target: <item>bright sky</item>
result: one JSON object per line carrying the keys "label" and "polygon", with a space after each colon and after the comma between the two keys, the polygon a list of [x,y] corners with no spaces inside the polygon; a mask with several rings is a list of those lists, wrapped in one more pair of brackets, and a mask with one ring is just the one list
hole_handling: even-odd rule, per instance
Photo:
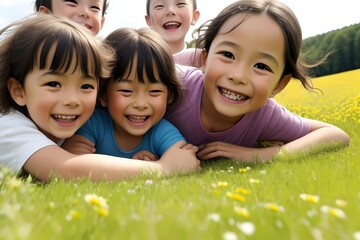
{"label": "bright sky", "polygon": [[[353,24],[360,23],[360,19],[359,10],[360,4],[359,0],[343,0],[339,1],[321,0],[281,0],[292,9],[298,18],[302,28],[304,38],[334,30]],[[110,5],[106,17],[105,25],[100,34],[105,36],[118,27],[140,27],[147,26],[144,17],[146,13],[145,0],[133,0],[129,1],[117,0],[109,0]],[[34,4],[35,0],[0,0],[0,29],[12,21],[23,17],[34,12]],[[200,17],[198,23],[189,30],[191,32],[202,23],[214,17],[226,6],[235,1],[233,0],[197,0]],[[191,40],[189,33],[188,40]]]}

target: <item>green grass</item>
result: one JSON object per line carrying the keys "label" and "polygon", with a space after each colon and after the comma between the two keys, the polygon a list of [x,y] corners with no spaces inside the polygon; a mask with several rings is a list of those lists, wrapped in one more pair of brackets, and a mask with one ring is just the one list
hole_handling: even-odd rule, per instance
{"label": "green grass", "polygon": [[[4,170],[0,176],[0,239],[180,239],[223,239],[231,233],[239,239],[355,239],[353,235],[360,231],[360,156],[360,125],[357,119],[341,121],[341,118],[329,122],[336,124],[347,132],[351,138],[351,144],[345,148],[329,147],[327,151],[311,155],[304,153],[279,157],[270,162],[251,165],[238,164],[230,160],[212,161],[203,164],[203,171],[199,173],[169,178],[162,178],[145,176],[122,182],[111,182],[93,183],[86,180],[67,182],[56,179],[48,184],[44,184],[18,179]],[[104,216],[95,210],[93,205],[83,199],[88,194],[94,194],[107,200],[108,215]],[[249,190],[250,194],[241,194],[246,200],[240,201],[228,196],[229,191],[234,194],[237,188]],[[341,210],[345,214],[344,218],[337,217],[322,211],[324,205]],[[247,235],[238,227],[245,222],[251,222],[255,228],[253,235]],[[303,193],[319,196],[319,203],[313,203],[303,200],[298,195]],[[276,211],[265,208],[266,203],[273,203],[279,208],[283,207],[283,211]],[[249,214],[248,218],[233,210],[239,207],[246,209]],[[302,107],[307,108],[306,101],[302,99],[297,106],[301,112]],[[346,201],[346,206],[338,206],[335,201],[339,199]],[[333,108],[334,116],[338,114],[337,108]],[[339,97],[339,103],[344,97]],[[320,113],[313,113],[315,117]],[[255,178],[258,182],[252,183]]]}

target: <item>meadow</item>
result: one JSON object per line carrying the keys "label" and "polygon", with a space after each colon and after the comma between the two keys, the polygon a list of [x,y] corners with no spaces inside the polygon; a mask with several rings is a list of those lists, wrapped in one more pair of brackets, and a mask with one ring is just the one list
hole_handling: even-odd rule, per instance
{"label": "meadow", "polygon": [[227,240],[248,239],[313,239],[317,240],[340,239],[360,239],[360,139],[360,69],[314,79],[314,86],[322,90],[322,93],[308,93],[295,80],[275,99],[292,111],[302,116],[321,120],[337,125],[346,131],[351,137],[350,145],[345,148],[330,146],[324,151],[313,154],[302,153],[278,157],[267,163],[259,163],[251,165],[241,164],[228,159],[204,162],[202,172],[181,176],[166,178],[151,176],[143,176],[126,181],[93,183],[83,179],[67,182],[56,179],[46,185],[29,179],[20,179],[3,169],[0,173],[0,239],[150,239],[207,239]]}

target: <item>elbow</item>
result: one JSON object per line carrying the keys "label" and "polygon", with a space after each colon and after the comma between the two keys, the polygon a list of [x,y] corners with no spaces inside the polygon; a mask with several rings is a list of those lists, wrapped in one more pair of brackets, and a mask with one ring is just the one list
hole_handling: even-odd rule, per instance
{"label": "elbow", "polygon": [[340,144],[344,146],[348,146],[350,143],[350,138],[348,134],[346,132],[339,128],[335,128],[334,136],[333,138],[333,142],[339,143]]}
{"label": "elbow", "polygon": [[344,145],[344,146],[348,146],[350,143],[350,138],[348,134],[344,132],[343,131],[342,141]]}

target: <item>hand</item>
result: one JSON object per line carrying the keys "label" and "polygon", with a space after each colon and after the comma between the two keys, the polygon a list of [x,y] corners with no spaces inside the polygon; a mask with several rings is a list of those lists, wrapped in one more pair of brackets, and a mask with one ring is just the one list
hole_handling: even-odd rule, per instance
{"label": "hand", "polygon": [[192,144],[188,143],[185,144],[185,145],[180,148],[183,149],[192,150],[196,153],[199,149],[198,147]]}
{"label": "hand", "polygon": [[65,142],[60,146],[64,149],[71,153],[79,155],[86,154],[91,154],[96,152],[95,145],[89,140],[81,135],[77,134],[76,134],[71,137],[65,140]]}
{"label": "hand", "polygon": [[269,160],[280,150],[280,146],[276,146],[265,148],[256,148],[244,147],[236,145],[218,141],[217,142],[213,142],[199,146],[199,150],[197,153],[197,157],[204,160],[208,159],[219,158],[231,158],[238,161],[252,163],[258,160],[261,161],[265,161]]}
{"label": "hand", "polygon": [[144,150],[142,151],[141,151],[133,155],[132,158],[133,159],[148,161],[156,161],[160,158],[154,154],[148,151]]}
{"label": "hand", "polygon": [[196,157],[196,151],[199,149],[191,144],[187,144],[183,141],[179,141],[167,150],[163,155],[158,162],[161,168],[166,175],[169,175],[175,173],[182,173],[182,174],[190,172],[199,171],[201,170],[200,161]]}
{"label": "hand", "polygon": [[223,158],[237,158],[241,156],[239,150],[239,146],[232,144],[227,143],[223,142],[218,141],[205,144],[199,146],[199,150],[197,153],[197,157],[200,159],[204,159]]}

